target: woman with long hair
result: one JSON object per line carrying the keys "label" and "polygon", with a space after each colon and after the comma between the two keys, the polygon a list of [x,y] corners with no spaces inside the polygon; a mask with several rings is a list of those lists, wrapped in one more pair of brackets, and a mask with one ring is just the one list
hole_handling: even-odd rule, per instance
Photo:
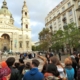
{"label": "woman with long hair", "polygon": [[60,63],[59,59],[55,56],[54,56],[50,58],[50,63],[52,63],[56,65],[58,70],[60,74],[60,77],[63,79],[67,80],[67,75],[64,69],[64,66]]}

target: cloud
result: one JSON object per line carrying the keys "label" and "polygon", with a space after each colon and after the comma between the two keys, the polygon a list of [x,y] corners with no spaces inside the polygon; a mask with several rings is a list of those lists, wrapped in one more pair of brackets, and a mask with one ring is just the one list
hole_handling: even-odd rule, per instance
{"label": "cloud", "polygon": [[[45,18],[50,11],[62,0],[54,0],[56,1],[52,0],[26,0],[26,2],[28,9],[31,23],[32,37],[32,41],[38,41],[38,35],[40,31],[41,31],[44,26],[45,28]],[[14,25],[15,23],[15,26],[21,27],[21,20],[22,14],[21,13],[23,4],[23,0],[5,0],[7,1],[7,5],[9,10],[12,14],[15,21]],[[2,5],[3,0],[0,0],[0,8]]]}

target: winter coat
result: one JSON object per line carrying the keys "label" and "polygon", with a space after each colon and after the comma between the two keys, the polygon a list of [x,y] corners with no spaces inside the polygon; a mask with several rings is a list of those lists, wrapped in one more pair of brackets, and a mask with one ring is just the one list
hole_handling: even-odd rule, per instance
{"label": "winter coat", "polygon": [[20,80],[20,75],[19,70],[12,67],[10,67],[11,71],[11,76],[10,80]]}

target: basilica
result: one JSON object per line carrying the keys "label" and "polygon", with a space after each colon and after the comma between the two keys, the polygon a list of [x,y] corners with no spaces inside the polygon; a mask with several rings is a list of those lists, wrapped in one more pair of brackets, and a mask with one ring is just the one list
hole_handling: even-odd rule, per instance
{"label": "basilica", "polygon": [[10,51],[10,50],[14,52],[19,51],[17,52],[22,52],[31,51],[32,50],[31,45],[31,33],[30,24],[30,20],[28,11],[26,3],[26,2],[25,0],[22,8],[22,12],[21,10],[22,14],[21,23],[21,28],[15,27],[14,24],[14,19],[12,15],[7,6],[7,4],[6,0],[4,0],[0,10],[0,50],[3,51]]}

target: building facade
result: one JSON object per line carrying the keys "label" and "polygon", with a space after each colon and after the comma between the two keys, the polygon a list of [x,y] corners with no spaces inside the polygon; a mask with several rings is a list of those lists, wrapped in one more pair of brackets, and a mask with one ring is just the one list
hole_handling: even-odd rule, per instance
{"label": "building facade", "polygon": [[14,25],[14,17],[13,19],[12,15],[8,9],[6,0],[4,0],[3,3],[3,4],[0,10],[0,50],[5,51],[13,50],[11,51],[16,52],[17,51],[22,52],[31,51],[32,50],[31,43],[31,33],[30,24],[30,20],[28,11],[26,3],[26,2],[25,0],[22,8],[22,12],[21,10],[22,14],[21,23],[21,28],[19,28],[15,26]]}
{"label": "building facade", "polygon": [[77,27],[79,27],[80,29],[80,0],[64,0],[58,4],[54,9],[49,12],[45,19],[45,24],[46,28],[50,28],[49,29],[52,27],[53,32],[54,32],[60,29],[63,30],[65,25],[73,22],[76,23]]}

